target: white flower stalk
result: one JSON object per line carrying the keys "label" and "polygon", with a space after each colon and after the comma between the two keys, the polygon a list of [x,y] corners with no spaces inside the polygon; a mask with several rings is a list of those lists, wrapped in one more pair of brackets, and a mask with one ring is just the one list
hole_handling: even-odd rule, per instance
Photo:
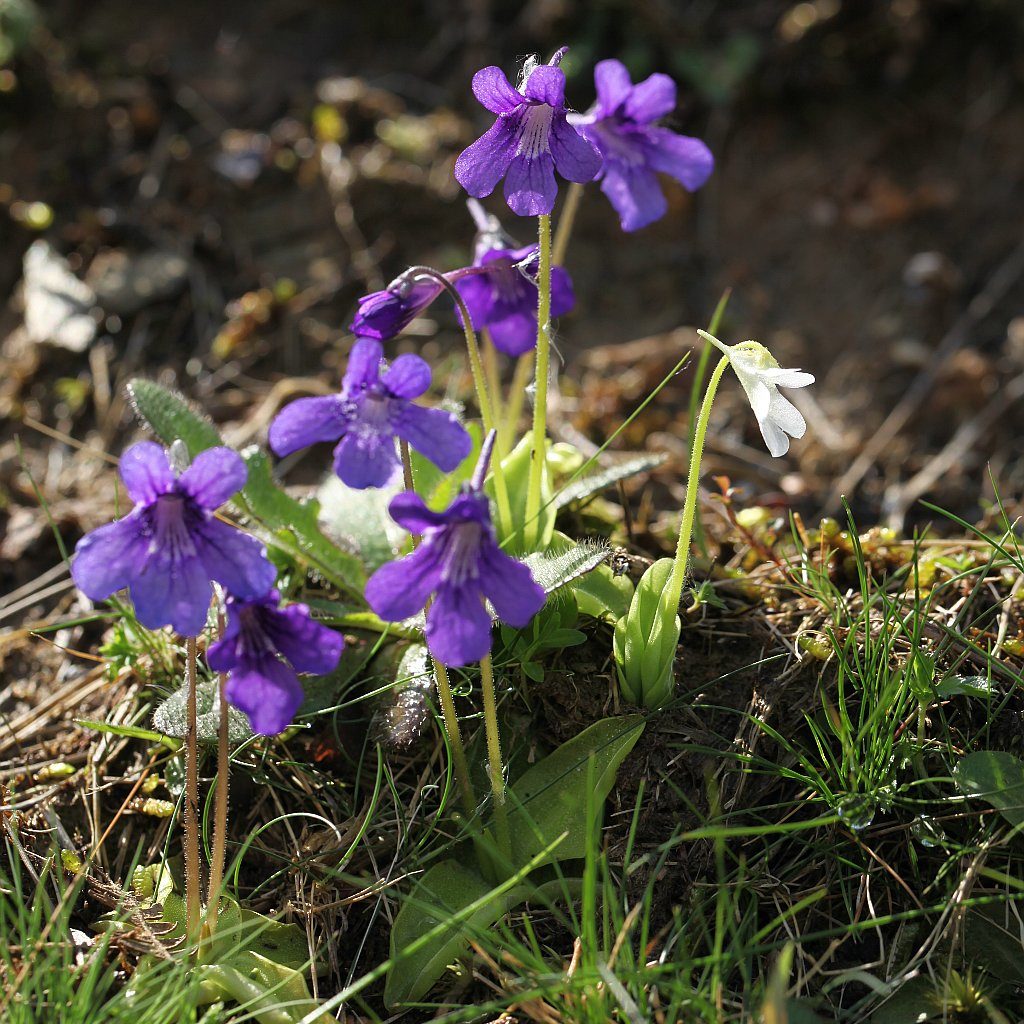
{"label": "white flower stalk", "polygon": [[725,344],[705,331],[698,329],[697,333],[721,351],[728,359],[747,396],[770,454],[774,457],[780,457],[789,451],[790,437],[801,438],[806,430],[806,423],[801,413],[777,388],[800,388],[814,383],[815,376],[797,369],[782,368],[766,347],[755,341],[747,341],[731,346]]}

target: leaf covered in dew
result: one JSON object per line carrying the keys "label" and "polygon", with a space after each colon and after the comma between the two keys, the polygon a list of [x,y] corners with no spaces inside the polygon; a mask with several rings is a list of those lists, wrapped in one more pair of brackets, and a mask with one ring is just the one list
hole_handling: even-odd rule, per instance
{"label": "leaf covered in dew", "polygon": [[596,472],[571,481],[558,490],[553,499],[554,506],[559,510],[574,502],[585,499],[614,484],[658,467],[666,461],[668,456],[663,453],[651,453],[632,457],[600,469]]}
{"label": "leaf covered in dew", "polygon": [[523,561],[530,569],[535,581],[550,595],[562,588],[572,584],[607,560],[612,552],[608,545],[600,541],[572,541],[568,538],[556,536],[548,551],[536,552],[526,556]]}
{"label": "leaf covered in dew", "polygon": [[207,448],[223,445],[223,441],[215,425],[180,394],[149,379],[137,378],[129,382],[127,389],[131,404],[137,416],[168,446],[178,439],[183,440],[191,459]]}
{"label": "leaf covered in dew", "polygon": [[386,562],[399,556],[410,535],[390,517],[388,506],[392,498],[403,489],[400,479],[383,488],[356,489],[349,487],[332,473],[322,483],[315,494],[319,506],[318,523],[324,534],[340,548],[358,558],[367,572],[371,572]]}
{"label": "leaf covered in dew", "polygon": [[[196,736],[200,743],[217,744],[220,715],[218,683],[212,680],[198,682],[196,694],[197,714],[197,725]],[[188,687],[186,683],[159,705],[153,715],[154,726],[161,734],[183,740],[187,730],[187,707]],[[247,718],[243,712],[228,706],[228,728],[229,742],[236,746],[244,742],[253,735]]]}

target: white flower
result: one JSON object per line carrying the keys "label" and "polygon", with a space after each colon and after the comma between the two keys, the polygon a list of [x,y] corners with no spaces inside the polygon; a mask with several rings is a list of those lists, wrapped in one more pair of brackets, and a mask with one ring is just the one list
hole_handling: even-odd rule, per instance
{"label": "white flower", "polygon": [[699,335],[710,342],[727,356],[747,396],[770,454],[774,457],[780,457],[789,451],[790,437],[801,438],[806,430],[806,422],[794,405],[778,391],[778,387],[799,388],[812,384],[816,379],[813,375],[797,369],[781,368],[767,348],[755,341],[747,341],[731,346],[726,345],[703,330],[697,330]]}

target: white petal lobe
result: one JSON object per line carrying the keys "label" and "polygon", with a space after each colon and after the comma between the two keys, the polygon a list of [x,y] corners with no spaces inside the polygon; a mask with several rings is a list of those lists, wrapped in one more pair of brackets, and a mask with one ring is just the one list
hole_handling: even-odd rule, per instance
{"label": "white petal lobe", "polygon": [[787,433],[796,438],[802,437],[806,430],[806,423],[803,416],[789,400],[777,391],[774,391],[771,397],[771,405],[768,417]]}

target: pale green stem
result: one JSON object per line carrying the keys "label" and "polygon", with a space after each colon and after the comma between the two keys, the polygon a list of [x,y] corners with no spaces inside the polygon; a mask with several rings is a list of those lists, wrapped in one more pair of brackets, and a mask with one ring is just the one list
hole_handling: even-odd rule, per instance
{"label": "pale green stem", "polygon": [[499,430],[498,450],[506,452],[511,451],[515,434],[523,409],[526,391],[533,365],[533,354],[527,353],[519,357],[515,367],[503,421]]}
{"label": "pale green stem", "polygon": [[561,265],[564,261],[579,205],[584,191],[584,185],[579,183],[571,183],[567,191],[566,198],[558,222],[554,240],[552,261],[554,265]]}
{"label": "pale green stem", "polygon": [[454,702],[452,690],[446,666],[434,659],[434,665],[437,689],[446,733],[449,741],[453,763],[453,773],[459,792],[467,822],[472,822],[476,813],[477,803],[470,776],[467,756]]}
{"label": "pale green stem", "polygon": [[[477,803],[473,789],[460,725],[455,706],[449,677],[445,666],[434,658],[433,662],[437,688],[445,731],[447,735],[453,762],[453,773],[468,823],[472,821],[476,813]],[[409,490],[414,490],[414,481],[409,448],[407,442],[401,441],[400,446],[405,487]],[[421,539],[418,534],[412,534],[411,539],[414,549],[418,547]]]}
{"label": "pale green stem", "polygon": [[[485,432],[489,432],[494,426],[494,418],[479,346],[468,309],[461,295],[452,283],[436,270],[425,266],[411,268],[405,274],[422,277],[429,277],[442,285],[452,298],[459,310],[462,322],[470,367]],[[498,458],[492,465],[499,519],[504,531],[510,530],[512,522],[511,504],[501,462]]]}
{"label": "pale green stem", "polygon": [[[485,374],[489,391],[493,421],[492,426],[499,432],[498,445],[500,445],[500,433],[504,418],[504,402],[502,396],[501,377],[497,351],[488,331],[485,327],[481,332],[483,340],[483,362]],[[495,454],[498,458],[507,453],[501,451],[499,447]]]}
{"label": "pale green stem", "polygon": [[525,536],[532,546],[536,544],[540,513],[542,484],[546,458],[546,415],[550,353],[551,257],[551,226],[550,215],[540,215],[538,219],[539,253],[538,288],[538,332],[536,352],[535,389],[532,434],[532,453],[525,514]]}
{"label": "pale green stem", "polygon": [[489,653],[480,663],[483,704],[488,756],[488,769],[494,804],[494,819],[498,845],[504,855],[508,857],[511,851],[511,845],[506,800],[503,766],[497,715],[497,707],[491,658]]}
{"label": "pale green stem", "polygon": [[[466,308],[462,304],[461,309],[469,359],[480,406],[485,434],[496,428],[490,399],[487,392],[486,377],[478,343]],[[512,529],[513,519],[511,503],[500,454],[491,461],[491,470],[494,481],[496,501],[501,532],[504,536]],[[495,392],[495,398],[500,404],[500,390]]]}
{"label": "pale green stem", "polygon": [[697,504],[700,474],[700,467],[713,401],[721,378],[729,364],[728,356],[723,356],[713,372],[702,402],[693,438],[684,505],[672,572],[663,596],[664,608],[673,615],[677,613],[688,566],[689,552]]}

